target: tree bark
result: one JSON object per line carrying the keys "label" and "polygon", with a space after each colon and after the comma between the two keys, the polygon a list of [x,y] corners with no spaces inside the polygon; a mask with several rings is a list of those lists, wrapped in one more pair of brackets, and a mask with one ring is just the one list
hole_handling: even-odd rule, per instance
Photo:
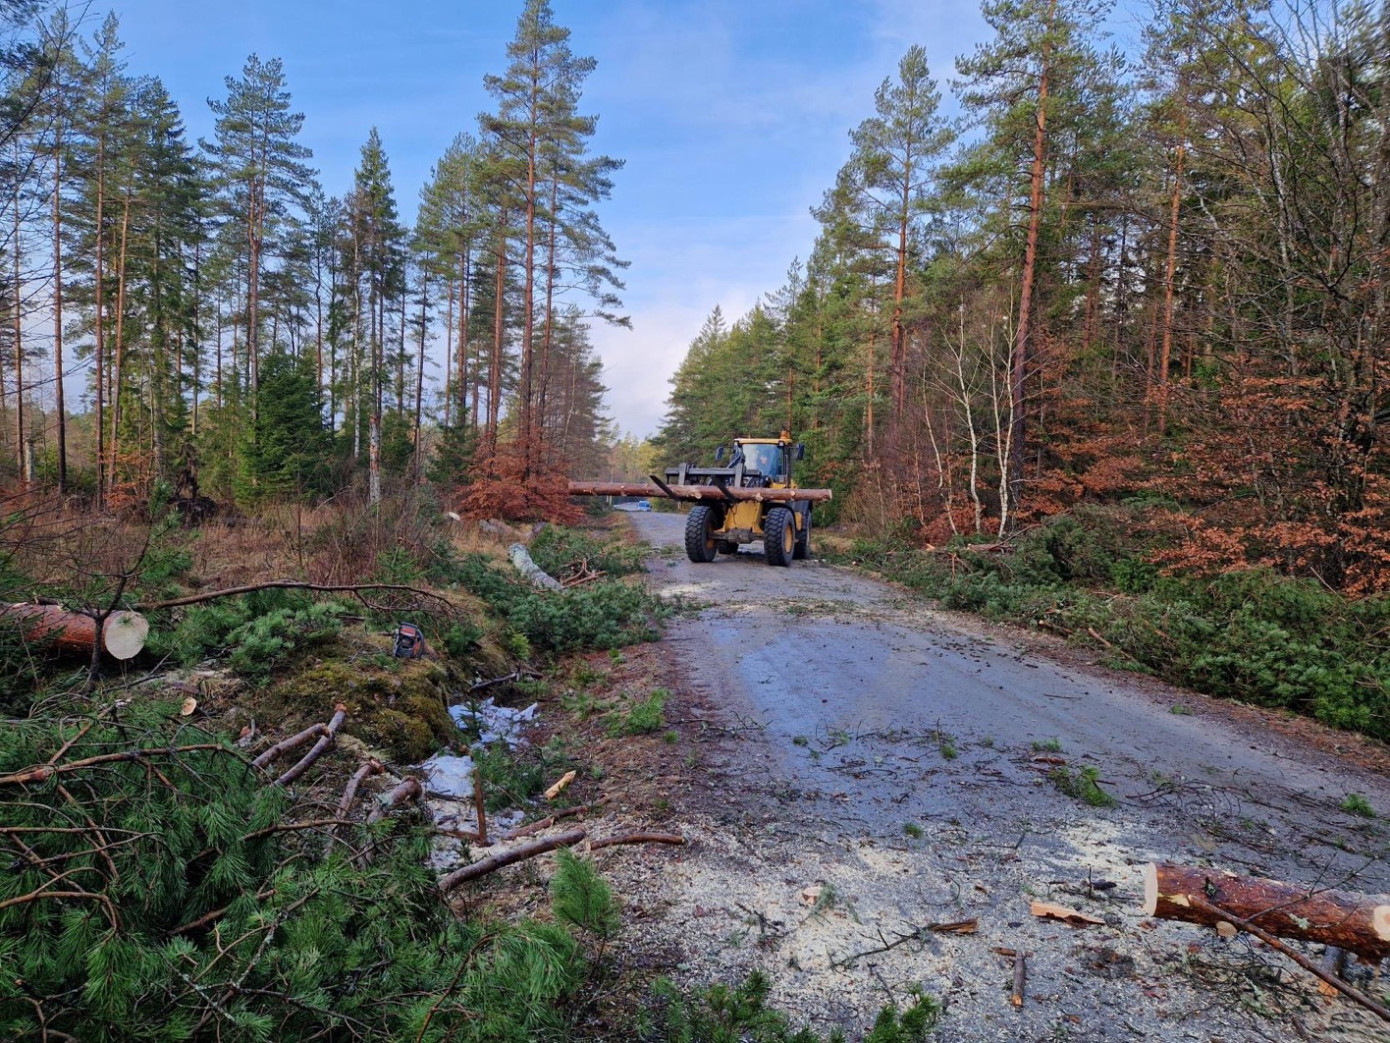
{"label": "tree bark", "polygon": [[[1020,294],[1019,319],[1010,365],[1011,432],[1007,466],[1010,500],[1015,506],[1021,503],[1026,429],[1025,404],[1025,388],[1030,366],[1029,354],[1031,329],[1030,320],[1043,202],[1047,140],[1046,129],[1046,113],[1050,75],[1050,42],[1045,42],[1042,51],[1030,184],[1029,222]],[[1055,14],[1056,2],[1049,5],[1048,26],[1050,30]]]}
{"label": "tree bark", "polygon": [[1327,889],[1310,889],[1271,880],[1244,878],[1218,870],[1151,863],[1144,869],[1145,893],[1144,915],[1215,927],[1222,920],[1210,907],[1229,912],[1275,936],[1327,944],[1379,961],[1390,954],[1390,898],[1370,897]]}

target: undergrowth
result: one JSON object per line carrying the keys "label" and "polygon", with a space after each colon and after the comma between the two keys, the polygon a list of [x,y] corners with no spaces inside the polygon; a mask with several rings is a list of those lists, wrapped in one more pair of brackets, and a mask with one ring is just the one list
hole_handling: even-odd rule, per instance
{"label": "undergrowth", "polygon": [[[767,1004],[772,983],[761,971],[754,971],[734,987],[718,984],[684,993],[668,979],[660,979],[652,986],[653,1004],[642,1027],[642,1039],[654,1043],[844,1043],[846,1036],[837,1028],[826,1038],[805,1027],[794,1030],[787,1015]],[[880,1011],[870,1032],[863,1039],[863,1043],[922,1043],[940,1015],[940,1005],[932,998],[918,991],[905,1010],[889,1004]]]}
{"label": "undergrowth", "polygon": [[484,601],[502,617],[524,644],[514,643],[515,651],[544,655],[591,649],[612,649],[656,639],[656,625],[668,611],[641,586],[616,579],[606,579],[556,592],[534,590],[525,582],[494,565],[482,554],[470,554],[450,563],[444,575]]}
{"label": "undergrowth", "polygon": [[859,540],[842,560],[861,564],[939,600],[944,607],[1045,630],[1106,647],[1113,666],[1140,671],[1207,694],[1293,711],[1342,728],[1390,740],[1390,598],[1349,599],[1313,581],[1287,577],[1262,568],[1210,576],[1164,575],[1146,560],[1157,543],[1146,535],[1138,509],[1094,508],[1051,520],[1017,538],[1010,553],[975,552],[966,541],[935,553],[919,551],[901,539]]}
{"label": "undergrowth", "polygon": [[[555,888],[555,923],[458,919],[442,898],[429,865],[430,838],[423,826],[390,819],[330,832],[294,828],[297,822],[322,816],[316,804],[300,805],[286,788],[270,786],[235,747],[181,722],[175,706],[133,703],[116,714],[20,722],[0,732],[0,855],[10,867],[0,884],[0,1039],[64,1038],[97,1041],[215,1038],[227,1041],[326,1038],[495,1041],[567,1038],[572,1004],[589,978],[590,965],[571,927],[596,935],[612,931],[615,915],[606,886],[584,863],[562,863]],[[16,781],[33,765],[55,767],[52,777]],[[148,751],[137,759],[118,756],[134,747]]]}

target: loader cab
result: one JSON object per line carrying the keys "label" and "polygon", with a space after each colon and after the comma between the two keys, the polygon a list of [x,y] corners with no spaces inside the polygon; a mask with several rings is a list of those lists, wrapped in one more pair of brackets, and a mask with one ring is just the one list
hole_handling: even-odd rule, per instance
{"label": "loader cab", "polygon": [[770,485],[784,487],[792,485],[793,461],[803,458],[804,449],[800,444],[792,445],[784,439],[771,440],[735,440],[730,466],[734,466],[741,462],[746,473],[760,476]]}

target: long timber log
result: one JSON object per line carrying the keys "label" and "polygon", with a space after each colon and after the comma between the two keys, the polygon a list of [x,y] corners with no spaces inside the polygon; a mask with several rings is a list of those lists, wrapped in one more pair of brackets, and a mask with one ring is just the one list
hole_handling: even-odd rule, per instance
{"label": "long timber log", "polygon": [[1144,868],[1145,894],[1144,915],[1216,927],[1221,921],[1220,910],[1251,923],[1274,936],[1331,945],[1378,961],[1390,955],[1390,898],[1362,895],[1319,888],[1309,888],[1270,880],[1241,877],[1214,869],[1151,863]]}
{"label": "long timber log", "polygon": [[[50,641],[54,650],[63,654],[89,656],[97,639],[95,620],[90,616],[70,611],[55,605],[15,604],[0,606],[0,617],[15,618],[25,639],[31,641]],[[141,613],[130,611],[114,611],[104,619],[101,648],[117,660],[130,660],[142,650],[148,635],[149,623]]]}
{"label": "long timber log", "polygon": [[[785,502],[796,501],[824,502],[832,500],[832,489],[721,488],[713,485],[668,485],[672,499],[689,501],[724,501]],[[568,493],[572,496],[630,496],[650,498],[667,498],[667,493],[658,486],[634,483],[592,482],[569,482]]]}

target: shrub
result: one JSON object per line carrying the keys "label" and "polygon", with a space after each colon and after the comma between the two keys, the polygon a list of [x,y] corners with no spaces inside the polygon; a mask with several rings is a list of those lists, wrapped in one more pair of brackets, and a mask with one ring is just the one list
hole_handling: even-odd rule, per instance
{"label": "shrub", "polygon": [[[643,1029],[643,1039],[666,1043],[825,1043],[825,1039],[806,1027],[793,1032],[788,1016],[766,1004],[771,986],[765,974],[754,970],[736,987],[718,984],[684,994],[668,979],[659,979],[651,990],[655,1001]],[[883,1007],[864,1043],[921,1043],[935,1024],[942,1009],[935,1000],[919,991],[913,994],[912,1002],[904,1012],[892,1005]],[[828,1038],[831,1043],[844,1040],[843,1032],[836,1028]]]}
{"label": "shrub", "polygon": [[[291,828],[299,821],[322,816],[313,804],[298,805],[288,789],[268,786],[237,750],[183,723],[172,705],[134,703],[115,721],[99,719],[29,722],[0,731],[0,776],[52,760],[64,770],[61,779],[0,788],[5,823],[25,829],[0,836],[0,854],[11,867],[0,889],[0,915],[0,1039],[167,1040],[214,1037],[231,1042],[323,1038],[513,1041],[565,1036],[568,1004],[585,980],[587,963],[565,927],[526,921],[515,925],[459,920],[443,901],[428,863],[428,832],[398,821],[354,829],[343,844],[324,845],[324,833]],[[75,762],[138,748],[159,753],[82,767]],[[54,863],[63,865],[63,888],[52,888]],[[370,843],[371,861],[350,857]],[[595,902],[588,919],[607,924]]]}

